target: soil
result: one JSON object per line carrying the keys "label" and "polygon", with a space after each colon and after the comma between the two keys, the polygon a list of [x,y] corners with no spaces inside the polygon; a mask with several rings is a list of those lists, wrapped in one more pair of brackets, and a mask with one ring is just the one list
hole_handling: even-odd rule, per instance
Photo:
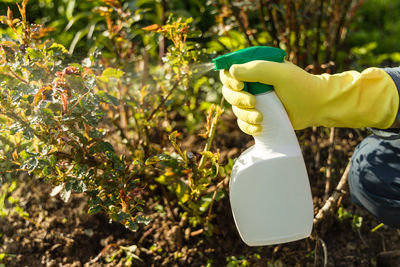
{"label": "soil", "polygon": [[[400,250],[400,231],[384,226],[374,232],[370,231],[379,223],[364,210],[355,206],[350,202],[348,194],[344,195],[341,204],[347,212],[362,217],[362,224],[360,228],[352,227],[352,218],[339,220],[337,215],[328,217],[313,232],[311,237],[303,240],[274,246],[256,247],[248,247],[241,240],[235,227],[227,197],[215,203],[214,209],[216,216],[213,221],[213,233],[210,237],[200,229],[191,228],[187,222],[178,219],[167,211],[159,210],[160,205],[164,205],[162,198],[158,199],[146,195],[147,207],[145,213],[152,218],[151,223],[134,233],[115,223],[110,223],[106,216],[102,214],[91,215],[87,213],[87,197],[83,194],[73,194],[66,204],[59,197],[50,197],[51,187],[43,181],[27,176],[22,176],[18,187],[11,195],[25,212],[29,212],[29,217],[20,216],[15,209],[15,205],[7,204],[12,212],[7,217],[0,217],[0,266],[41,266],[125,266],[131,264],[135,266],[324,266],[324,259],[327,266],[380,266],[381,253],[394,250]],[[312,132],[300,132],[299,137],[308,166],[316,210],[322,206],[325,183],[324,176],[329,145],[327,134],[320,130]],[[336,135],[334,156],[332,167],[332,178],[339,179],[353,148],[364,135],[353,130],[339,130]],[[224,158],[237,156],[243,149],[251,144],[251,138],[243,137],[233,122],[226,124],[216,142]],[[400,266],[392,260],[387,266]],[[314,139],[305,137],[314,135]],[[2,252],[4,257],[1,261]]]}

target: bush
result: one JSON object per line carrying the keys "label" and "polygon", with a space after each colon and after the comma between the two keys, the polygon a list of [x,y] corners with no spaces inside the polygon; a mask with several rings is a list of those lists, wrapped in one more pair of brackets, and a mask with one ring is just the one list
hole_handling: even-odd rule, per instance
{"label": "bush", "polygon": [[[180,207],[182,217],[188,218],[192,225],[204,227],[211,231],[212,203],[225,195],[221,186],[210,192],[225,176],[225,172],[219,161],[219,154],[210,151],[218,119],[224,110],[209,102],[199,101],[206,96],[200,88],[212,86],[206,78],[194,79],[192,65],[200,60],[199,46],[188,40],[192,20],[170,17],[164,26],[153,25],[142,29],[135,29],[132,11],[117,1],[104,1],[107,5],[94,8],[107,23],[107,27],[87,57],[80,61],[70,55],[64,46],[48,38],[47,34],[52,29],[30,23],[25,15],[28,0],[24,0],[18,7],[21,17],[15,19],[11,8],[1,21],[11,29],[10,36],[3,36],[0,45],[0,81],[1,157],[0,176],[3,183],[12,180],[16,173],[25,171],[38,179],[43,178],[54,186],[52,195],[59,195],[67,202],[72,192],[85,193],[89,196],[89,213],[106,212],[112,220],[117,221],[134,231],[138,229],[138,224],[147,224],[149,220],[142,211],[146,204],[145,196],[159,191],[173,195],[170,205]],[[144,39],[162,35],[172,41],[166,52],[163,64],[152,65],[146,51],[139,49],[134,36],[139,31]],[[184,135],[192,135],[206,125],[203,135],[206,140],[204,151],[185,151],[179,144]],[[207,118],[198,111],[206,112],[208,108],[207,124],[202,121]]]}

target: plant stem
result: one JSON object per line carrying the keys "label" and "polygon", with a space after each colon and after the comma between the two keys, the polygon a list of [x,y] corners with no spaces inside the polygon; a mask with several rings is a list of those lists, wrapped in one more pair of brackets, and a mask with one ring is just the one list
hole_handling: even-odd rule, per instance
{"label": "plant stem", "polygon": [[156,108],[152,110],[152,111],[146,120],[149,121],[150,121],[157,111],[161,108],[172,93],[174,89],[176,89],[180,81],[179,79],[177,80],[176,80],[172,87],[167,94],[161,101]]}
{"label": "plant stem", "polygon": [[28,84],[28,81],[27,81],[21,77],[10,68],[8,69],[12,75],[9,75],[17,79],[26,84]]}
{"label": "plant stem", "polygon": [[336,203],[342,195],[344,195],[345,191],[343,191],[344,187],[346,184],[350,167],[350,162],[349,162],[346,167],[340,180],[336,187],[335,191],[333,193],[328,199],[325,203],[323,207],[319,210],[313,221],[314,225],[315,226],[319,224],[329,212],[332,208],[334,203]]}
{"label": "plant stem", "polygon": [[223,185],[225,181],[226,180],[223,180],[219,182],[215,188],[212,198],[209,208],[208,213],[207,219],[206,217],[207,223],[208,223],[211,217],[212,213],[213,205],[215,201],[215,200],[219,187]]}
{"label": "plant stem", "polygon": [[174,213],[170,203],[167,197],[167,192],[164,186],[165,185],[162,185],[160,186],[163,194],[163,200],[165,203],[167,207],[171,217],[176,223],[177,219]]}
{"label": "plant stem", "polygon": [[324,196],[324,200],[325,202],[328,198],[331,188],[332,161],[334,149],[335,129],[334,127],[331,127],[330,130],[329,145],[328,152],[327,165],[326,176],[325,191]]}
{"label": "plant stem", "polygon": [[319,72],[320,66],[319,62],[319,58],[321,42],[321,33],[322,29],[321,28],[323,15],[324,13],[324,1],[322,0],[320,0],[319,10],[317,20],[317,28],[316,35],[315,40],[316,38],[316,44],[314,56],[313,61],[314,59],[314,73]]}
{"label": "plant stem", "polygon": [[[220,106],[218,106],[212,123],[210,127],[210,132],[209,130],[208,138],[207,142],[203,151],[205,152],[210,151],[210,150],[213,140],[215,133],[218,120],[223,111],[222,106],[224,99],[223,97],[221,100]],[[206,156],[203,154],[200,160],[198,168],[200,170],[204,167]]]}
{"label": "plant stem", "polygon": [[229,5],[229,7],[232,11],[233,15],[238,23],[238,24],[246,39],[247,43],[247,45],[251,46],[252,44],[248,30],[241,19],[240,15],[237,9],[232,3],[231,1],[228,1]]}

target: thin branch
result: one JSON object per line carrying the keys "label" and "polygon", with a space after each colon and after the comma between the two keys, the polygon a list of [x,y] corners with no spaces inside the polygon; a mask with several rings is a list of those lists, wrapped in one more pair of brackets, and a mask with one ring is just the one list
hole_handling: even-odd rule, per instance
{"label": "thin branch", "polygon": [[[342,12],[342,15],[338,23],[337,30],[336,30],[334,42],[333,47],[333,60],[335,60],[337,56],[339,48],[341,44],[342,34],[345,29],[345,27],[347,12]],[[343,10],[347,10],[350,8],[352,1],[353,0],[350,0],[346,2]]]}
{"label": "thin branch", "polygon": [[[278,38],[279,38],[283,36],[285,37],[283,39],[285,43],[285,38],[287,38],[286,33],[287,35],[286,30],[287,26],[286,25],[286,21],[283,16],[282,12],[280,8],[275,8],[273,9],[275,12],[276,16],[273,17],[277,20],[275,20],[275,25],[278,25],[280,29],[277,28],[277,34]],[[274,4],[278,5],[277,3]]]}
{"label": "thin branch", "polygon": [[97,256],[87,263],[92,264],[93,264],[97,262],[109,249],[113,247],[117,247],[118,245],[116,243],[113,243],[106,245],[100,252]]}
{"label": "thin branch", "polygon": [[328,260],[328,253],[326,243],[320,238],[318,238],[319,243],[320,242],[323,249],[324,254],[324,258],[323,265],[324,267],[327,266]]}
{"label": "thin branch", "polygon": [[312,127],[311,139],[312,147],[316,149],[317,150],[312,152],[314,152],[314,169],[319,170],[320,168],[320,145],[318,141],[318,128],[315,126]]}
{"label": "thin branch", "polygon": [[291,10],[291,6],[290,4],[291,0],[288,0],[284,2],[286,2],[285,15],[285,19],[286,25],[285,29],[286,41],[286,51],[290,60],[291,57],[292,51],[291,35],[292,25],[291,14],[292,14]]}
{"label": "thin branch", "polygon": [[[271,9],[268,5],[266,8],[267,8],[269,19],[271,26],[271,31],[269,32],[273,39],[274,45],[279,46],[280,42],[280,40],[279,40],[276,27],[273,14],[272,11],[272,7]],[[260,1],[261,7],[259,8],[264,9],[263,1],[261,0]],[[269,1],[268,4],[270,3]]]}
{"label": "thin branch", "polygon": [[8,69],[12,75],[10,75],[17,79],[26,84],[30,83],[16,73],[10,68]]}
{"label": "thin branch", "polygon": [[260,13],[259,11],[260,20],[262,23],[262,27],[263,25],[264,30],[269,32],[267,24],[265,18],[266,16],[264,10],[265,6],[264,5],[263,0],[259,0],[259,9]]}
{"label": "thin branch", "polygon": [[210,220],[212,213],[213,205],[215,201],[216,196],[219,188],[220,187],[224,184],[225,180],[223,180],[219,182],[215,188],[215,190],[213,194],[212,199],[210,203],[209,209],[208,211],[207,222]]}
{"label": "thin branch", "polygon": [[[313,59],[314,61],[314,65],[318,64],[318,59],[320,51],[321,41],[321,31],[322,20],[324,12],[324,0],[320,0],[319,11],[317,14],[318,14],[317,22],[316,35],[316,44],[315,51]],[[313,70],[317,71],[316,69]],[[345,13],[344,11],[343,13]]]}
{"label": "thin branch", "polygon": [[331,127],[330,130],[329,144],[328,153],[327,163],[326,178],[325,188],[324,197],[324,201],[326,201],[328,199],[330,191],[331,191],[331,183],[332,177],[331,179],[332,169],[332,161],[334,149],[335,129],[334,127]]}
{"label": "thin branch", "polygon": [[244,34],[247,42],[247,45],[251,46],[252,44],[249,34],[248,35],[247,30],[240,17],[240,16],[239,12],[238,12],[236,7],[233,6],[232,1],[228,1],[230,9],[232,10],[233,15],[238,23],[241,30]]}
{"label": "thin branch", "polygon": [[177,218],[175,214],[167,197],[167,192],[164,186],[165,185],[161,185],[161,188],[163,196],[162,195],[163,200],[165,203],[169,212],[170,216],[173,220],[175,223],[177,220]]}
{"label": "thin branch", "polygon": [[313,221],[315,227],[316,226],[325,218],[323,217],[329,213],[330,213],[334,205],[339,199],[339,198],[345,194],[344,188],[347,182],[348,175],[350,168],[350,162],[349,162],[346,167],[340,180],[335,190],[325,203],[323,207],[319,210]]}
{"label": "thin branch", "polygon": [[119,109],[120,121],[120,127],[125,131],[127,130],[128,122],[127,116],[123,99],[124,99],[125,95],[125,90],[124,92],[121,80],[118,80],[117,86],[118,90]]}
{"label": "thin branch", "polygon": [[299,20],[300,16],[297,11],[296,4],[292,1],[291,3],[290,1],[292,12],[293,28],[295,38],[293,51],[294,51],[293,55],[294,53],[293,59],[295,60],[294,63],[297,64],[298,64],[299,58],[299,54],[301,49],[300,40],[301,36],[300,32],[301,30],[300,26],[301,24]]}
{"label": "thin branch", "polygon": [[3,111],[1,108],[0,110],[0,115],[3,115],[8,117],[18,122],[22,125],[23,125],[25,129],[31,129],[36,136],[41,139],[44,140],[47,138],[41,134],[31,127],[29,123],[23,119],[22,118],[22,117],[10,111]]}
{"label": "thin branch", "polygon": [[[132,139],[128,138],[128,134],[127,129],[123,129],[116,120],[112,120],[113,125],[115,126],[120,133],[120,135],[122,140],[125,139],[127,140],[126,146],[132,151],[135,151],[136,148],[132,142],[131,144],[131,140]],[[133,140],[132,141],[133,143]]]}
{"label": "thin branch", "polygon": [[71,113],[74,108],[80,103],[85,96],[87,96],[90,91],[87,92],[79,97],[78,99],[69,110],[69,113]]}
{"label": "thin branch", "polygon": [[[215,112],[215,115],[212,123],[210,129],[207,142],[203,151],[205,152],[210,150],[213,140],[215,133],[218,120],[223,111],[222,107],[223,107],[224,98],[222,97],[220,105]],[[206,157],[207,156],[203,155],[202,156],[199,163],[198,169],[201,170],[204,166]]]}
{"label": "thin branch", "polygon": [[167,94],[160,102],[156,108],[154,109],[153,110],[147,118],[147,119],[145,120],[150,121],[157,111],[164,105],[166,101],[172,93],[177,87],[180,81],[181,80],[176,80],[172,87]]}
{"label": "thin branch", "polygon": [[[166,41],[166,37],[163,35],[161,35],[161,39],[159,45],[159,62],[161,63],[163,62],[162,59],[164,57],[165,53]],[[161,2],[161,21],[162,25],[165,25],[166,23],[166,11],[167,7],[166,2],[167,1],[163,0]]]}

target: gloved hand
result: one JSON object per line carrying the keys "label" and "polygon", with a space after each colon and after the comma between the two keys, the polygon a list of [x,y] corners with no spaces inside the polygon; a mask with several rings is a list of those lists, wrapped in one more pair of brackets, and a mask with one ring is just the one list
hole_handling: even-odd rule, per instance
{"label": "gloved hand", "polygon": [[273,85],[274,89],[284,106],[295,130],[302,129],[311,126],[342,127],[356,128],[369,127],[384,129],[389,128],[395,120],[399,105],[399,97],[396,85],[390,76],[384,70],[377,68],[369,68],[360,73],[356,71],[348,71],[333,75],[327,74],[313,75],[289,62],[280,63],[256,60],[243,64],[233,64],[229,70],[221,70],[220,75],[221,80],[224,85],[222,91],[225,98],[232,106],[234,114],[238,117],[238,124],[241,130],[250,135],[257,135],[261,130],[262,114],[254,108],[256,101],[254,96],[242,90],[244,85],[242,81],[263,83]]}

